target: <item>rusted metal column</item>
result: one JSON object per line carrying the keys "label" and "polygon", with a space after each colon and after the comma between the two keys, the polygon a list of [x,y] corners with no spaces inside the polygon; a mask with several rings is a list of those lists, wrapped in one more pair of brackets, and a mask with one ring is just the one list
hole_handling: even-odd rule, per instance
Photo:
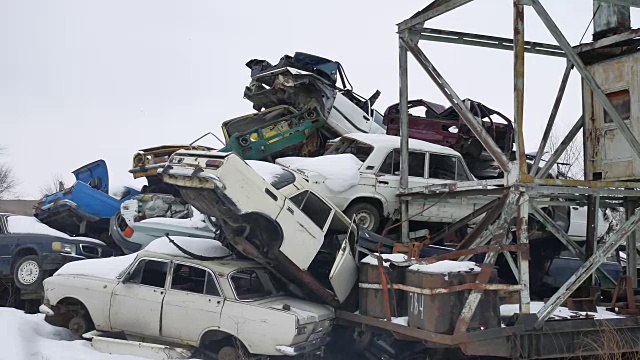
{"label": "rusted metal column", "polygon": [[[519,173],[516,181],[520,181],[521,177],[527,173],[526,159],[523,130],[524,87],[524,51],[525,47],[524,24],[524,6],[519,2],[522,0],[513,0],[513,27],[514,49],[513,53],[514,57],[514,121],[516,136],[516,154],[519,167]],[[510,177],[505,172],[505,178]],[[515,168],[510,171],[516,171]]]}
{"label": "rusted metal column", "polygon": [[601,265],[610,254],[622,244],[630,233],[637,227],[640,222],[640,212],[636,212],[622,225],[608,241],[595,252],[593,256],[585,261],[585,262],[549,300],[537,313],[538,320],[534,326],[538,329],[542,327],[544,323],[553,313],[586,279],[590,275]]}
{"label": "rusted metal column", "polygon": [[529,205],[529,197],[526,191],[522,191],[519,198],[519,208],[517,222],[517,240],[519,245],[527,246],[526,250],[518,252],[518,268],[519,272],[518,277],[521,286],[520,295],[520,313],[526,314],[530,313],[530,287],[529,264],[529,250],[528,227]]}
{"label": "rusted metal column", "polygon": [[[586,260],[592,257],[597,247],[597,213],[599,210],[597,195],[587,195],[587,216],[586,233],[585,256],[585,260]],[[582,286],[583,288],[581,297],[589,297],[589,288],[595,284],[595,278],[592,273],[587,279]]]}
{"label": "rusted metal column", "polygon": [[544,152],[554,124],[568,82],[571,71],[573,68],[573,64],[568,61],[567,62],[554,104],[551,111],[547,124],[539,145],[535,160],[534,159],[533,165],[529,174],[535,177],[541,159]]}
{"label": "rusted metal column", "polygon": [[[400,117],[400,135],[401,139],[400,144],[401,159],[400,164],[400,193],[406,193],[408,188],[408,77],[407,50],[401,40],[399,46],[399,93],[400,101],[399,105]],[[409,242],[409,227],[408,200],[404,197],[400,197],[401,213],[401,241],[405,243]],[[407,31],[406,31],[398,35],[400,40],[409,36]]]}
{"label": "rusted metal column", "polygon": [[[627,260],[627,275],[631,281],[635,289],[638,285],[637,284],[637,237],[638,230],[634,230],[627,239],[626,248]],[[636,199],[630,199],[625,202],[625,215],[627,219],[636,213],[636,206],[638,205]]]}

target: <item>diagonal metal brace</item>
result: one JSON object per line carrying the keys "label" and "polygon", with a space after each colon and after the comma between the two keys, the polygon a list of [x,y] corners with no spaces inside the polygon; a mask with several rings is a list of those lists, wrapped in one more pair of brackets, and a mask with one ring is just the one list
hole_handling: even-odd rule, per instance
{"label": "diagonal metal brace", "polygon": [[536,329],[540,329],[548,318],[605,260],[610,254],[622,244],[630,233],[635,230],[640,222],[640,212],[637,212],[627,220],[613,235],[609,240],[588,259],[585,262],[549,300],[537,313],[538,319],[534,326]]}
{"label": "diagonal metal brace", "polygon": [[[565,151],[579,132],[584,126],[584,116],[580,116],[580,117],[573,126],[567,134],[560,144],[555,150],[552,155],[546,163],[541,170],[536,173],[536,178],[541,178],[545,177],[560,158]],[[536,171],[535,167],[532,171]]]}
{"label": "diagonal metal brace", "polygon": [[[586,258],[585,251],[579,246],[561,229],[558,226],[552,219],[539,208],[537,204],[530,202],[530,207],[533,211],[533,215],[540,220],[542,224],[576,256],[584,262]],[[616,281],[612,279],[610,275],[599,268],[596,271],[599,276],[609,279],[612,283],[616,284]]]}
{"label": "diagonal metal brace", "polygon": [[504,173],[509,173],[510,167],[509,161],[502,151],[488,133],[482,126],[449,84],[436,69],[424,52],[420,49],[418,45],[400,37],[400,41],[415,58],[421,66],[448,100],[465,123],[470,129],[484,147],[490,154]]}
{"label": "diagonal metal brace", "polygon": [[574,65],[576,69],[581,75],[583,79],[591,89],[594,96],[600,103],[616,125],[618,129],[639,158],[640,156],[640,143],[622,119],[591,73],[584,64],[550,16],[542,5],[539,0],[528,0],[540,18],[557,42],[560,47],[564,50],[568,58]]}

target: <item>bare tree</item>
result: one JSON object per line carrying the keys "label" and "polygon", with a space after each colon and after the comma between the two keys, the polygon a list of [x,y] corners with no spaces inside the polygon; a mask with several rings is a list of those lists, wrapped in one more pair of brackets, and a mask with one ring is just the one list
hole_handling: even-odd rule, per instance
{"label": "bare tree", "polygon": [[[556,164],[559,177],[566,177],[572,179],[584,179],[584,156],[581,136],[578,134],[565,150]],[[548,140],[546,150],[548,154],[552,154],[560,146],[561,140],[557,132],[552,132]]]}
{"label": "bare tree", "polygon": [[39,190],[42,197],[43,196],[52,194],[65,189],[66,187],[66,182],[61,174],[53,174],[50,180],[47,185],[41,186]]}
{"label": "bare tree", "polygon": [[[15,193],[15,189],[17,186],[17,181],[15,178],[12,167],[9,165],[4,163],[0,163],[0,199],[5,199],[16,195]],[[0,155],[4,149],[5,148],[0,148]]]}

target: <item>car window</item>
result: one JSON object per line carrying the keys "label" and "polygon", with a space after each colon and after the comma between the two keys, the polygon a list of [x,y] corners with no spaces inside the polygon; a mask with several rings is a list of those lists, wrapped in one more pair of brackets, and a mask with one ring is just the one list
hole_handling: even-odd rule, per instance
{"label": "car window", "polygon": [[138,284],[143,285],[161,288],[164,288],[165,286],[169,263],[167,261],[163,261],[148,259],[141,259],[132,272],[128,280],[128,283]]}
{"label": "car window", "polygon": [[176,263],[173,268],[171,284],[171,289],[207,295],[220,296],[215,280],[209,271],[202,268],[186,264]]}
{"label": "car window", "polygon": [[313,223],[321,229],[324,229],[332,210],[330,206],[312,192],[305,190],[291,197],[290,201],[306,215],[310,218]]}
{"label": "car window", "polygon": [[462,159],[458,157],[456,157],[456,180],[459,181],[471,181],[472,179],[467,171],[466,167],[465,167]]}
{"label": "car window", "polygon": [[[425,153],[410,151],[409,154],[409,176],[416,177],[425,177],[425,159],[426,155]],[[400,175],[400,151],[396,149],[388,154],[378,172],[382,174]]]}
{"label": "car window", "polygon": [[373,150],[372,146],[368,144],[351,139],[345,139],[340,140],[330,148],[327,150],[326,155],[337,154],[345,154],[347,153],[352,154],[361,161],[365,162]]}
{"label": "car window", "polygon": [[278,293],[273,284],[268,273],[263,270],[246,269],[248,270],[235,271],[230,277],[230,281],[233,287],[236,296],[238,300],[252,300],[277,295]]}
{"label": "car window", "polygon": [[430,179],[431,178],[446,180],[456,180],[457,157],[445,155],[435,154],[430,154],[429,163],[429,171],[428,175]]}

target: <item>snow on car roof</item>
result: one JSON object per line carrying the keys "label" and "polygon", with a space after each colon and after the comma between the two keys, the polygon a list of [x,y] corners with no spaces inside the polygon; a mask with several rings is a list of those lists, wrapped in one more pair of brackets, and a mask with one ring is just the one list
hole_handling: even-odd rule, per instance
{"label": "snow on car roof", "polygon": [[[351,133],[343,136],[373,145],[375,147],[382,147],[391,149],[400,148],[400,137],[391,135],[378,134]],[[409,138],[409,148],[412,150],[417,150],[440,153],[452,155],[461,156],[458,152],[450,148],[420,140]]]}
{"label": "snow on car roof", "polygon": [[101,241],[86,237],[72,237],[60,231],[54,229],[44,224],[34,217],[10,214],[6,219],[7,221],[7,229],[9,233],[16,234],[37,234],[53,236],[63,238],[96,243],[104,246],[105,244]]}
{"label": "snow on car roof", "polygon": [[264,161],[248,160],[245,162],[257,173],[266,181],[270,183],[274,182],[281,174],[285,173],[285,170],[281,166]]}
{"label": "snow on car roof", "polygon": [[[188,251],[201,256],[208,257],[222,257],[230,255],[232,253],[218,241],[213,239],[177,236],[171,236],[170,238],[177,244]],[[171,256],[182,257],[190,257],[181,251],[173,244],[170,242],[169,238],[165,236],[152,241],[141,251],[152,252]]]}
{"label": "snow on car roof", "polygon": [[64,265],[57,271],[55,272],[54,276],[63,275],[77,275],[90,276],[114,280],[135,260],[137,254],[136,253],[123,256],[95,259],[90,259],[71,262]]}
{"label": "snow on car roof", "polygon": [[360,180],[360,169],[362,162],[352,154],[338,154],[336,155],[327,155],[313,158],[303,157],[287,157],[276,160],[276,163],[292,169],[304,172],[311,172],[319,174],[325,177],[324,184],[330,189],[335,192],[343,192],[358,184]]}

